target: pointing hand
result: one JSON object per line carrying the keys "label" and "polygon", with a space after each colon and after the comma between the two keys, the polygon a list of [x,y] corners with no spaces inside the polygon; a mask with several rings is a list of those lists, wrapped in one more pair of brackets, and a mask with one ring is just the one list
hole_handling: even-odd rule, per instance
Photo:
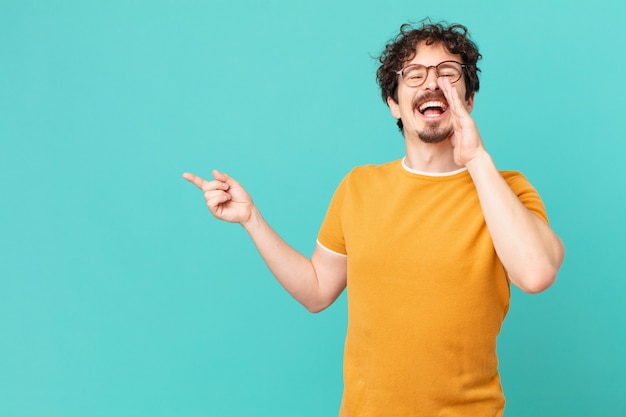
{"label": "pointing hand", "polygon": [[246,223],[250,218],[254,205],[251,198],[244,188],[236,181],[224,173],[214,170],[212,172],[214,180],[208,181],[196,175],[189,173],[184,173],[183,177],[203,191],[207,206],[215,218],[229,222],[238,223]]}

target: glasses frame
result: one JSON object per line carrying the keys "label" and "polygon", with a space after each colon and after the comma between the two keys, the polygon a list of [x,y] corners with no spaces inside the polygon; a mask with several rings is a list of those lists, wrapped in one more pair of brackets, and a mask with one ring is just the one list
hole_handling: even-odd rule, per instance
{"label": "glasses frame", "polygon": [[[453,60],[447,60],[441,62],[437,65],[427,66],[420,64],[411,64],[407,65],[398,71],[396,73],[408,87],[418,87],[424,84],[427,80],[430,69],[434,69],[436,77],[439,78],[440,76],[438,70],[439,66],[443,64],[450,63],[455,63],[461,66],[462,73],[457,80],[451,81],[451,84],[458,82],[463,76],[466,72],[467,66],[460,62]],[[416,85],[410,85],[405,79],[403,74],[406,69],[415,66],[424,67],[426,70],[426,75],[421,83]]]}

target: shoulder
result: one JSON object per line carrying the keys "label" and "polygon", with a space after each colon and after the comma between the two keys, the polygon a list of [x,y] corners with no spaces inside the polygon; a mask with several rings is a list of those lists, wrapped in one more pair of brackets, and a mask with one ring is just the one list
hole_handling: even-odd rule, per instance
{"label": "shoulder", "polygon": [[501,174],[515,194],[516,194],[522,203],[530,210],[542,218],[547,221],[547,217],[545,207],[541,198],[538,192],[522,173],[515,171],[501,171]]}
{"label": "shoulder", "polygon": [[355,167],[348,173],[344,180],[345,182],[356,183],[385,180],[394,175],[399,171],[401,160],[395,160],[393,161],[378,165],[372,164]]}
{"label": "shoulder", "polygon": [[528,180],[521,172],[512,170],[505,170],[500,172],[502,176],[512,189],[518,194],[525,192],[536,192],[533,186]]}

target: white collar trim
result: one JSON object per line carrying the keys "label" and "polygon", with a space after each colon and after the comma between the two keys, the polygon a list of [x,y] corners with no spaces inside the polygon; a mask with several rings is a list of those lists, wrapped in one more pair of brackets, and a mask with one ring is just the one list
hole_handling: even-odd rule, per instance
{"label": "white collar trim", "polygon": [[403,168],[408,172],[425,176],[438,177],[442,177],[455,175],[462,172],[467,171],[466,167],[461,168],[457,170],[446,172],[429,172],[417,170],[411,168],[405,163],[406,156],[402,158],[401,164]]}

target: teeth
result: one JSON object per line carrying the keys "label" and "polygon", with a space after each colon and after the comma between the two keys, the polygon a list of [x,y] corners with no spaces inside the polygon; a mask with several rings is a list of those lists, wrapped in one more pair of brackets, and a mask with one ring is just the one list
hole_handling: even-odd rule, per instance
{"label": "teeth", "polygon": [[419,110],[420,112],[424,112],[427,108],[432,107],[439,107],[443,109],[444,112],[447,108],[447,103],[446,103],[442,101],[428,101],[419,106]]}

